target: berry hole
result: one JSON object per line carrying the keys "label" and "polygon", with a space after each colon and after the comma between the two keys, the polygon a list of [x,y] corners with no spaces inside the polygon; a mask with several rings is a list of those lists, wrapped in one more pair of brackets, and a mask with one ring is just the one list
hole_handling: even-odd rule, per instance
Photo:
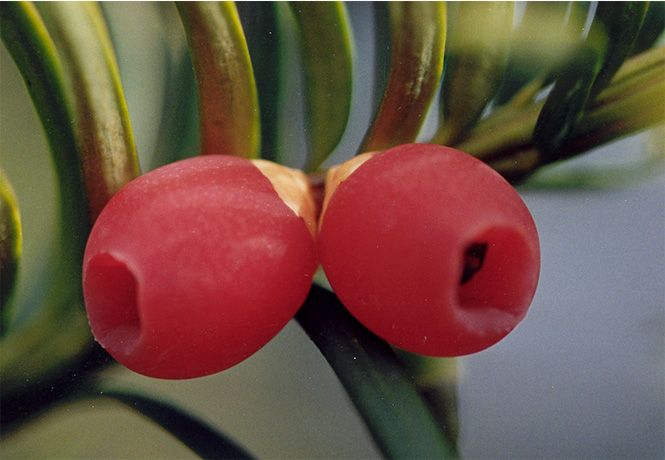
{"label": "berry hole", "polygon": [[467,310],[494,309],[517,315],[522,314],[530,301],[532,289],[531,281],[533,277],[530,263],[531,259],[527,244],[520,233],[510,228],[498,227],[486,231],[475,239],[476,242],[467,245],[460,262],[460,282],[457,294],[460,307]]}
{"label": "berry hole", "polygon": [[487,250],[487,243],[473,243],[467,247],[464,253],[462,272],[462,275],[460,280],[460,284],[464,284],[470,281],[473,277],[482,267]]}
{"label": "berry hole", "polygon": [[141,321],[138,307],[137,288],[137,280],[126,264],[105,253],[94,256],[89,262],[85,278],[86,298],[88,315],[91,328],[98,342],[105,348],[123,353],[129,353],[136,346],[141,334]]}

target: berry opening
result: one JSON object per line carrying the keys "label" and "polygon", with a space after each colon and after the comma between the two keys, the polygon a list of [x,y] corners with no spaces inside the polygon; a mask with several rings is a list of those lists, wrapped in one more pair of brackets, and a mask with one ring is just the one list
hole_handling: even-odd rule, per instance
{"label": "berry opening", "polygon": [[482,267],[487,249],[487,243],[475,243],[468,246],[464,254],[464,259],[462,275],[460,280],[460,284],[465,284],[473,277],[476,272],[482,268]]}
{"label": "berry opening", "polygon": [[88,314],[90,325],[98,342],[105,348],[112,349],[117,352],[128,353],[135,348],[141,335],[141,322],[138,308],[137,283],[135,276],[125,264],[106,252],[95,256],[89,261],[86,272],[85,287],[87,292]]}
{"label": "berry opening", "polygon": [[477,241],[467,245],[462,257],[461,266],[460,283],[457,291],[458,303],[462,309],[468,310],[494,308],[521,317],[530,303],[534,276],[531,272],[533,264],[530,264],[531,256],[527,243],[521,233],[513,229],[500,227],[488,230],[473,240]]}

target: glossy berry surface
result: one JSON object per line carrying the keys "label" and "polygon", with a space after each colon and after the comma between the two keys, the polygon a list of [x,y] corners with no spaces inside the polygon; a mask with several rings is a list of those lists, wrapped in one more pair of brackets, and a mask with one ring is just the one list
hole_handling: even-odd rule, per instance
{"label": "glossy berry surface", "polygon": [[211,374],[230,367],[254,353],[276,335],[293,316],[307,295],[317,263],[314,239],[308,225],[281,199],[269,179],[250,161],[230,156],[208,155],[173,163],[136,178],[113,196],[95,223],[86,248],[83,267],[84,298],[91,328],[97,341],[120,363],[141,374],[164,378],[188,378]]}
{"label": "glossy berry surface", "polygon": [[538,235],[532,217],[517,192],[498,174],[480,161],[462,152],[447,147],[409,143],[372,156],[359,166],[330,193],[321,220],[318,244],[320,260],[330,283],[338,297],[355,317],[373,332],[392,344],[409,351],[432,356],[458,356],[483,350],[502,339],[524,318],[536,289],[540,262]]}

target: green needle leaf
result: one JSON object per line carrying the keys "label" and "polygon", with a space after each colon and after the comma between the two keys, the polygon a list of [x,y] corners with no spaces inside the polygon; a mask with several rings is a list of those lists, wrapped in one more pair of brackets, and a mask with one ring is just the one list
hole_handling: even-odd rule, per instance
{"label": "green needle leaf", "polygon": [[632,55],[640,54],[653,46],[662,35],[665,30],[665,2],[661,1],[650,1],[642,27],[631,52]]}
{"label": "green needle leaf", "polygon": [[625,2],[615,2],[611,4],[599,2],[594,20],[605,26],[606,33],[609,37],[608,48],[604,61],[591,89],[591,100],[606,87],[632,50],[644,20],[648,6],[648,2],[640,2],[629,1]]}
{"label": "green needle leaf", "polygon": [[[583,114],[583,110],[589,98],[592,86],[600,70],[608,49],[608,37],[604,26],[595,20],[587,38],[581,41],[564,64],[555,73],[555,83],[545,103],[535,126],[533,135],[534,141],[546,157],[553,157],[557,155],[557,151],[566,140]],[[582,29],[585,19],[582,13],[570,19],[571,27]]]}
{"label": "green needle leaf", "polygon": [[284,4],[273,2],[238,2],[237,7],[244,28],[257,86],[260,111],[262,158],[272,161],[279,161],[279,151],[278,122],[282,98],[281,86],[285,75],[283,48],[283,21],[281,13],[290,14],[288,8],[280,9]]}
{"label": "green needle leaf", "polygon": [[600,145],[665,122],[665,52],[665,47],[651,49],[626,61],[616,74],[611,83],[589,106],[567,142],[551,156],[544,156],[541,150],[537,150],[532,136],[536,123],[543,108],[543,101],[538,101],[502,112],[495,111],[477,125],[468,138],[457,146],[488,163],[512,181],[520,181],[537,169],[546,164],[580,154]]}
{"label": "green needle leaf", "polygon": [[557,151],[568,137],[583,114],[583,109],[590,94],[590,87],[600,67],[599,56],[595,49],[586,47],[579,50],[570,62],[567,71],[559,77],[542,110],[536,125],[533,137],[535,141],[547,157],[555,157]]}
{"label": "green needle leaf", "polygon": [[646,11],[646,3],[634,2],[611,3],[607,2],[599,2],[589,35],[573,54],[568,62],[558,74],[555,84],[545,104],[535,127],[534,140],[546,159],[557,157],[558,151],[572,133],[583,114],[585,107],[610,81],[631,50],[638,33]]}
{"label": "green needle leaf", "polygon": [[374,29],[374,41],[374,82],[372,90],[372,98],[371,113],[377,114],[386,89],[390,71],[391,53],[390,39],[391,35],[390,28],[390,20],[388,8],[386,2],[373,2]]}
{"label": "green needle leaf", "polygon": [[46,2],[38,5],[62,59],[74,113],[76,134],[78,139],[90,214],[93,221],[114,193],[126,183],[138,175],[139,169],[127,106],[122,89],[116,59],[107,28],[98,4],[81,2]]}
{"label": "green needle leaf", "polygon": [[448,446],[431,413],[420,397],[413,383],[406,375],[391,347],[366,329],[351,316],[333,293],[321,287],[314,285],[304,305],[296,316],[297,320],[334,370],[366,424],[379,448],[387,458],[434,458],[441,459],[454,457],[454,450]]}
{"label": "green needle leaf", "polygon": [[[46,133],[57,172],[61,203],[62,226],[64,234],[85,235],[88,225],[87,206],[82,187],[83,180],[80,174],[77,140],[71,126],[72,112],[66,92],[66,85],[61,62],[54,44],[35,6],[28,2],[11,2],[3,5],[0,9],[0,29],[3,41],[22,75]],[[76,251],[72,256],[73,260],[82,257],[82,246],[80,242],[73,244],[72,236],[65,236],[66,249]]]}
{"label": "green needle leaf", "polygon": [[206,423],[196,418],[184,411],[170,404],[147,396],[126,391],[106,390],[90,393],[89,397],[105,397],[119,402],[147,417],[169,432],[203,459],[250,459],[254,458],[235,442]]}
{"label": "green needle leaf", "polygon": [[665,70],[665,47],[661,47],[651,49],[627,60],[614,77],[609,87],[602,92],[590,105],[589,110],[604,104],[608,101],[619,99],[625,96],[636,87],[649,81],[656,75]]}
{"label": "green needle leaf", "polygon": [[159,3],[161,28],[164,39],[162,44],[166,57],[166,65],[164,78],[163,107],[155,148],[152,156],[151,163],[147,169],[151,169],[195,155],[200,144],[198,127],[199,123],[196,79],[186,42],[182,43],[178,37],[172,36],[174,26],[179,25],[180,19],[176,11],[171,9],[172,5],[165,3]]}
{"label": "green needle leaf", "polygon": [[315,171],[330,154],[339,142],[345,130],[350,112],[352,89],[352,41],[348,15],[343,2],[292,2],[290,5],[300,31],[302,55],[306,88],[307,128],[309,143],[309,150],[306,170]]}
{"label": "green needle leaf", "polygon": [[9,301],[13,292],[22,250],[22,232],[19,208],[15,194],[4,172],[0,168],[0,273],[3,273],[0,277],[0,337],[6,332],[10,317]]}
{"label": "green needle leaf", "polygon": [[[530,104],[535,99],[542,88],[549,85],[556,77],[556,73],[576,49],[580,39],[581,18],[588,16],[590,2],[578,1],[571,4],[569,11],[565,2],[528,2],[523,23],[515,34],[511,44],[511,58],[520,61],[518,70],[507,69],[501,88],[494,101],[498,106],[492,113],[492,119],[498,124],[503,119],[499,116]],[[528,84],[515,88],[514,78],[519,79],[520,72],[526,68],[530,72],[536,72]],[[565,14],[571,12],[565,22],[558,14]],[[554,9],[545,17],[541,17],[549,8]]]}
{"label": "green needle leaf", "polygon": [[113,52],[102,17],[97,6],[83,3],[62,3],[40,4],[57,39],[58,50],[35,6],[29,3],[4,4],[0,11],[2,38],[22,74],[47,135],[57,172],[61,202],[60,244],[55,246],[53,275],[41,298],[35,315],[3,338],[0,371],[3,376],[3,393],[10,395],[24,390],[26,383],[37,385],[51,374],[59,372],[66,363],[71,363],[88,351],[93,345],[82,304],[81,287],[81,264],[87,236],[92,221],[110,195],[138,172],[132,137]]}
{"label": "green needle leaf", "polygon": [[[591,105],[573,132],[570,141],[565,144],[557,159],[566,158],[619,138],[665,122],[665,61],[661,60],[659,65],[655,65],[635,75],[628,81],[622,81],[617,78],[617,87],[613,84],[600,94]],[[665,48],[659,48],[661,56],[665,55]]]}
{"label": "green needle leaf", "polygon": [[378,111],[361,147],[360,152],[383,150],[392,146],[415,141],[437,90],[443,70],[443,60],[446,36],[446,5],[442,2],[387,2],[390,30],[390,70],[386,89]]}
{"label": "green needle leaf", "polygon": [[236,7],[232,2],[178,2],[178,9],[185,28],[198,84],[202,150],[202,154],[226,154],[249,158],[259,157],[260,141],[260,119],[257,93],[252,65],[247,45]]}
{"label": "green needle leaf", "polygon": [[[514,139],[496,138],[494,153],[485,154],[489,164],[513,182],[521,181],[542,166],[580,154],[593,148],[637,132],[665,123],[665,47],[653,49],[627,61],[617,73],[610,86],[599,95],[586,111],[570,137],[553,156],[545,156],[528,141],[515,142],[533,122],[540,102],[515,115],[515,122],[523,127]],[[479,134],[480,138],[485,137],[484,144],[490,146],[491,130]]]}
{"label": "green needle leaf", "polygon": [[13,329],[3,338],[0,359],[0,372],[3,378],[3,399],[29,381],[34,382],[80,352],[90,339],[84,313],[80,307],[80,277],[84,246],[89,227],[88,205],[85,196],[79,160],[77,139],[72,126],[73,115],[67,94],[62,65],[54,44],[35,6],[25,1],[3,4],[0,10],[0,30],[3,41],[21,73],[44,128],[56,169],[60,202],[60,218],[59,241],[52,256],[55,262],[53,277],[39,300],[40,304],[34,317]]}
{"label": "green needle leaf", "polygon": [[507,59],[511,35],[514,12],[514,2],[460,2],[458,12],[451,26],[450,37],[446,50],[446,66],[441,94],[441,117],[440,128],[434,138],[434,142],[446,145],[452,145],[461,140],[477,121],[498,90],[502,80]]}
{"label": "green needle leaf", "polygon": [[[503,81],[495,99],[496,105],[502,105],[512,98],[522,87],[537,77],[542,77],[543,69],[553,67],[553,63],[559,62],[567,54],[572,43],[571,37],[564,33],[569,30],[564,27],[569,2],[561,2],[535,1],[526,3],[524,14],[518,27],[514,30],[510,41],[508,61],[506,65]],[[544,82],[542,80],[537,89],[541,87]]]}

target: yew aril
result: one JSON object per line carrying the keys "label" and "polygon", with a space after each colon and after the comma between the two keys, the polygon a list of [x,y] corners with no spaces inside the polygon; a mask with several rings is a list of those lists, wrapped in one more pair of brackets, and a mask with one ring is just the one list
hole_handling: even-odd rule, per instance
{"label": "yew aril", "polygon": [[108,203],[96,221],[87,244],[83,265],[84,298],[91,328],[96,339],[117,361],[140,374],[164,378],[188,378],[212,374],[232,366],[250,356],[276,335],[293,316],[308,294],[317,262],[314,238],[315,216],[307,179],[302,173],[264,162],[219,155],[206,155],[170,164],[139,177],[122,188]]}
{"label": "yew aril", "polygon": [[415,353],[436,356],[458,356],[480,351],[501,340],[524,318],[537,286],[540,261],[538,236],[533,219],[518,193],[497,173],[480,161],[465,153],[446,147],[424,144],[407,144],[380,153],[366,154],[329,173],[318,241],[319,257],[330,284],[342,302],[357,319],[373,332],[393,345]]}

